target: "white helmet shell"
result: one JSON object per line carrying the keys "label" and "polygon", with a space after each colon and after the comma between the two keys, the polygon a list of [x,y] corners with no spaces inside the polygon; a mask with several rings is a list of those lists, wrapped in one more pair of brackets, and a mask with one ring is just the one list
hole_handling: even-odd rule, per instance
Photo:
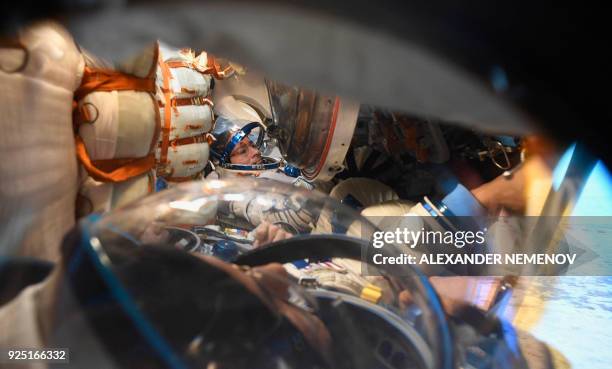
{"label": "white helmet shell", "polygon": [[271,119],[272,117],[267,87],[264,78],[256,73],[250,72],[240,75],[235,75],[218,83],[213,91],[213,99],[215,102],[215,114],[233,118],[248,120],[263,123],[267,119]]}

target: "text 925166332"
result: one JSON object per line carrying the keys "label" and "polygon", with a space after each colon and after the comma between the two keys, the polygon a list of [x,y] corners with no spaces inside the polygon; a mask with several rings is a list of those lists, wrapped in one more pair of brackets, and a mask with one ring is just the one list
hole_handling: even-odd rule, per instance
{"label": "text 925166332", "polygon": [[0,363],[31,362],[63,363],[69,363],[69,350],[65,348],[34,349],[18,348],[9,349],[5,348],[0,350]]}

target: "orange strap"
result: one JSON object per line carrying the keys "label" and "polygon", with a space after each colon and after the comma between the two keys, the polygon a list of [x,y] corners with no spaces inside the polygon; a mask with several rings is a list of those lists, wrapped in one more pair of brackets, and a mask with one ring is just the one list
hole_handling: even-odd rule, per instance
{"label": "orange strap", "polygon": [[[179,98],[173,98],[171,102],[172,107],[185,106],[198,106],[207,105],[213,107],[214,105],[212,101],[206,97],[200,96],[193,96],[195,97]],[[159,107],[163,107],[165,106],[164,102],[158,102]]]}
{"label": "orange strap", "polygon": [[148,192],[150,193],[154,193],[155,191],[155,176],[153,173],[149,173],[148,178],[149,179],[148,184]]}
{"label": "orange strap", "polygon": [[213,134],[207,133],[206,136],[206,140],[210,147],[216,140]]}
{"label": "orange strap", "polygon": [[207,59],[206,68],[203,69],[198,62],[198,58],[196,58],[192,61],[177,60],[169,61],[165,62],[169,68],[187,68],[196,70],[202,73],[209,74],[213,75],[216,79],[223,79],[228,77],[234,72],[233,68],[229,65],[223,69],[217,61],[215,57],[207,53]]}
{"label": "orange strap", "polygon": [[75,92],[75,100],[80,100],[88,94],[95,91],[122,91],[126,90],[143,91],[155,93],[155,78],[141,78],[131,75],[112,70],[101,69],[97,69],[86,66],[84,72],[81,84]]}
{"label": "orange strap", "polygon": [[[113,70],[96,68],[85,66],[81,83],[74,95],[75,102],[75,122],[95,121],[97,117],[93,118],[80,109],[76,109],[78,105],[76,102],[82,99],[87,95],[95,91],[137,91],[148,92],[153,100],[156,89],[155,78],[155,63],[152,64],[147,77],[143,78]],[[81,137],[76,132],[75,137],[76,150],[78,159],[92,178],[98,181],[109,182],[120,182],[145,173],[155,167],[155,157],[153,153],[141,158],[119,159],[113,159],[92,161]],[[156,128],[151,146],[151,152],[158,137],[158,131]],[[159,113],[156,108],[156,121],[159,121]],[[157,61],[158,50],[156,49],[154,57]]]}
{"label": "orange strap", "polygon": [[[214,141],[214,137],[211,133],[207,133],[200,135],[196,136],[177,139],[170,141],[169,146],[176,150],[178,146],[207,142],[210,146]],[[187,176],[183,177],[173,176],[173,168],[169,173],[165,173],[164,179],[170,182],[181,182],[190,181],[194,179],[197,175],[191,176]],[[194,164],[198,162],[197,160],[189,163],[184,160],[183,164]]]}
{"label": "orange strap", "polygon": [[176,183],[192,181],[194,180],[194,176],[179,177],[167,176],[169,177],[164,177],[165,180],[169,182],[178,182]]}
{"label": "orange strap", "polygon": [[217,61],[215,57],[211,55],[207,55],[207,65],[210,73],[217,79],[223,79],[233,74],[234,70],[232,66],[230,65],[222,69],[221,65]]}
{"label": "orange strap", "polygon": [[[182,67],[192,69],[197,69],[194,65],[194,63],[192,62],[181,60],[171,60],[165,62],[169,68],[178,68]],[[205,73],[205,70],[201,72]]]}
{"label": "orange strap", "polygon": [[115,183],[124,181],[133,177],[143,174],[152,169],[155,165],[155,158],[153,153],[141,158],[127,159],[114,159],[91,161],[85,145],[81,137],[77,135],[75,139],[76,150],[78,159],[94,180],[105,182],[111,182]]}
{"label": "orange strap", "polygon": [[171,108],[172,92],[170,88],[170,80],[172,77],[167,64],[162,60],[161,53],[159,59],[159,65],[161,69],[163,80],[163,85],[162,89],[164,96],[164,106],[165,106],[163,119],[164,123],[162,127],[162,137],[160,157],[160,162],[163,166],[167,161],[168,147],[170,142],[171,116],[172,109]]}
{"label": "orange strap", "polygon": [[[173,147],[187,145],[197,143],[201,143],[205,142],[209,143],[210,146],[211,143],[211,139],[209,138],[210,134],[206,133],[201,135],[194,136],[181,138],[169,141],[169,145],[167,146],[171,146]],[[161,148],[161,143],[160,146]]]}

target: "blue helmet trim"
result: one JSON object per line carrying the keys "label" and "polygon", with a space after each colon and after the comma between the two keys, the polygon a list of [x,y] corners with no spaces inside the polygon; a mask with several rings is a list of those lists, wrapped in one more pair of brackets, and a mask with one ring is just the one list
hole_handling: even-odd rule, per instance
{"label": "blue helmet trim", "polygon": [[252,130],[258,127],[262,128],[262,131],[259,136],[256,145],[259,147],[263,141],[264,135],[264,126],[257,122],[252,122],[245,125],[232,136],[228,143],[225,147],[224,151],[220,154],[211,149],[211,154],[218,160],[222,166],[226,164],[229,160],[231,153],[236,146],[240,142],[249,135]]}
{"label": "blue helmet trim", "polygon": [[261,159],[263,159],[263,163],[259,164],[252,164],[250,165],[244,164],[222,163],[220,166],[225,169],[234,170],[241,170],[245,171],[252,170],[263,170],[278,169],[280,166],[280,161],[272,158],[265,157]]}
{"label": "blue helmet trim", "polygon": [[283,172],[288,176],[296,178],[300,176],[301,172],[299,168],[286,164],[283,170]]}

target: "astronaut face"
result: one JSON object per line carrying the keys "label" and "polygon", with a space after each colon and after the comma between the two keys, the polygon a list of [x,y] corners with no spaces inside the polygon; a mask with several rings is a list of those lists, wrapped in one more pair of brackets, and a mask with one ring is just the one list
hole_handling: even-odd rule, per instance
{"label": "astronaut face", "polygon": [[262,158],[261,153],[257,147],[253,144],[251,140],[247,138],[238,143],[231,153],[230,158],[230,162],[233,164],[243,164],[247,165],[262,164]]}

